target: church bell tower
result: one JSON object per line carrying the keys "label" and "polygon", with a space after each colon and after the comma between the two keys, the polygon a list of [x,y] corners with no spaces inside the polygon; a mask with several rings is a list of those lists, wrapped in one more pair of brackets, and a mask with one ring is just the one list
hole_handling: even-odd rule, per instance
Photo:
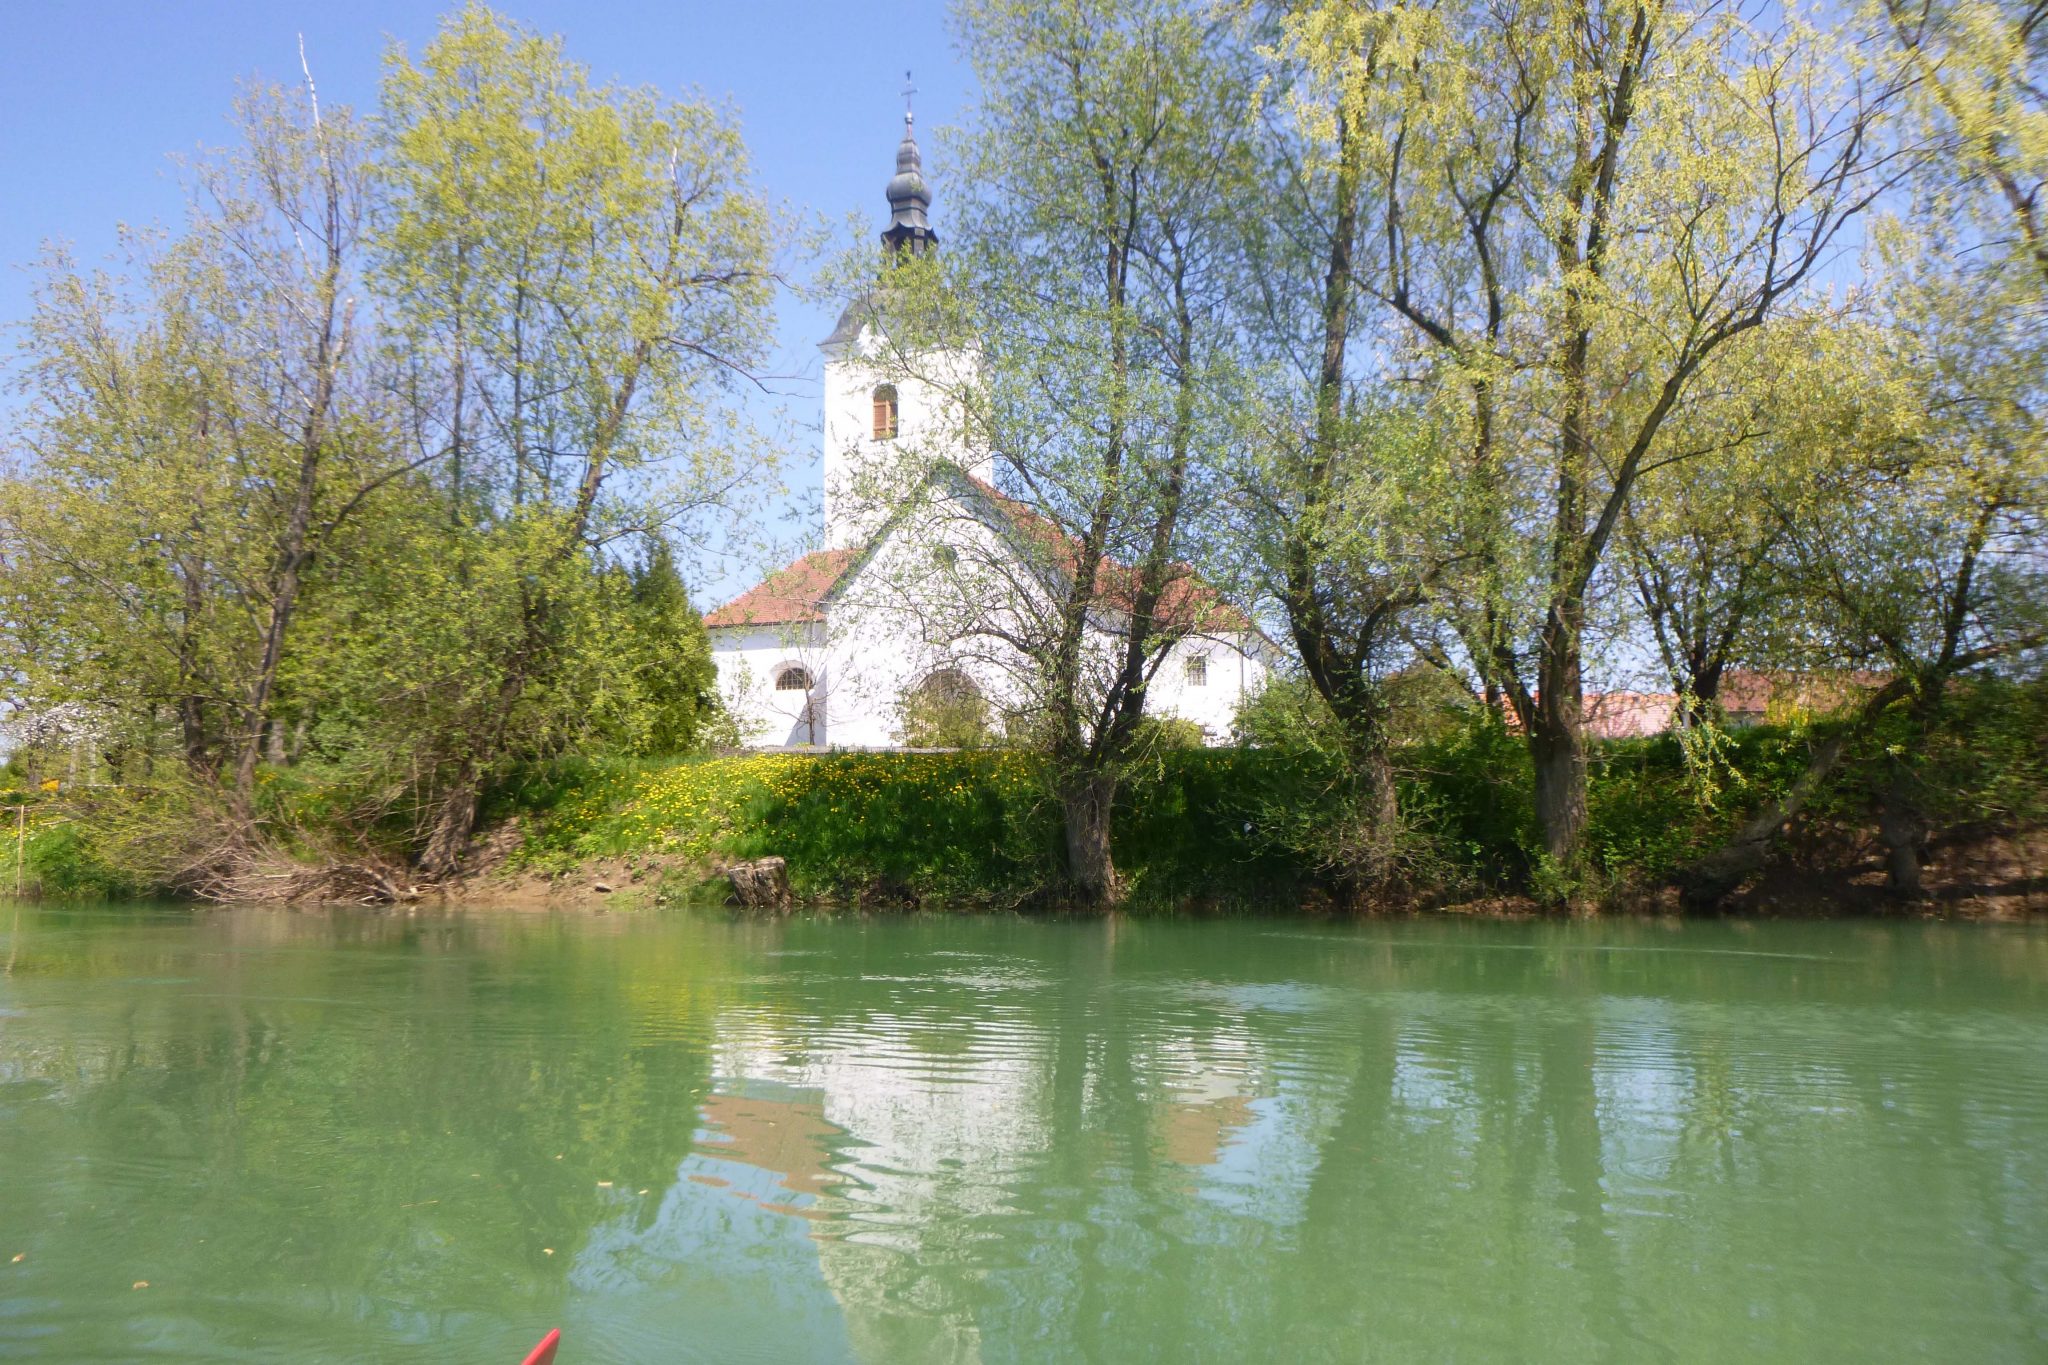
{"label": "church bell tower", "polygon": [[[846,307],[832,333],[823,343],[823,500],[827,549],[859,547],[874,533],[887,511],[886,500],[874,486],[906,455],[944,458],[986,480],[993,469],[987,453],[976,456],[960,446],[962,423],[949,395],[973,376],[977,356],[969,352],[942,351],[919,355],[911,373],[888,373],[879,361],[888,343],[884,335],[888,269],[882,270],[882,279]],[[935,251],[940,242],[929,221],[932,193],[925,178],[911,111],[907,107],[893,175],[885,186],[891,217],[881,235],[886,265]]]}

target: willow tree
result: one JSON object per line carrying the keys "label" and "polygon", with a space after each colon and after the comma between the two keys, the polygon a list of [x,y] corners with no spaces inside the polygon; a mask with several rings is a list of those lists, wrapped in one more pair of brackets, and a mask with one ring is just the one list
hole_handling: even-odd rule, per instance
{"label": "willow tree", "polygon": [[134,744],[146,746],[156,714],[172,713],[188,769],[210,786],[221,781],[237,841],[249,837],[262,740],[278,719],[279,681],[309,568],[370,495],[409,468],[392,437],[358,307],[362,232],[370,201],[366,141],[346,108],[321,108],[309,82],[300,91],[254,86],[234,106],[239,140],[188,164],[190,195],[183,230],[168,240],[135,239],[136,281],[83,275],[61,258],[52,265],[27,332],[27,406],[19,434],[29,460],[4,495],[19,667],[45,696],[83,696],[126,715]]}
{"label": "willow tree", "polygon": [[[1111,850],[1113,808],[1123,772],[1141,741],[1146,695],[1158,668],[1178,643],[1236,620],[1194,573],[1223,510],[1216,483],[1231,429],[1213,377],[1225,359],[1225,287],[1233,221],[1249,188],[1243,117],[1250,89],[1218,26],[1172,0],[970,0],[955,11],[981,93],[959,143],[957,184],[947,248],[920,269],[899,271],[890,341],[906,360],[934,352],[924,331],[954,327],[975,336],[973,376],[954,384],[969,447],[990,451],[1010,528],[1005,555],[947,567],[947,620],[934,624],[964,649],[983,641],[1016,663],[1012,732],[1047,755],[1064,821],[1068,880],[1081,900],[1111,906],[1124,895]],[[917,296],[937,291],[937,307],[922,310]]]}
{"label": "willow tree", "polygon": [[2048,328],[2031,270],[1962,262],[1935,243],[1909,238],[1894,254],[1885,297],[1901,401],[1889,440],[1873,441],[1862,459],[1832,474],[1820,488],[1836,514],[1808,519],[1794,538],[1804,593],[1826,608],[1814,621],[1815,646],[1847,665],[1873,670],[1887,681],[1865,707],[1869,723],[1895,703],[1894,734],[1874,796],[1892,890],[1917,896],[1928,830],[1915,757],[1952,702],[1953,683],[1975,670],[2040,665],[2048,636],[2048,555]]}
{"label": "willow tree", "polygon": [[756,481],[720,396],[757,367],[768,343],[773,229],[731,119],[698,97],[672,101],[649,89],[596,84],[560,43],[472,4],[450,17],[416,60],[395,48],[388,59],[380,168],[387,205],[376,243],[379,281],[391,297],[412,367],[405,384],[413,442],[436,457],[453,582],[472,598],[477,629],[443,641],[454,667],[416,681],[408,695],[442,697],[421,766],[432,775],[432,810],[421,865],[436,876],[455,867],[472,826],[481,785],[508,761],[569,734],[575,711],[546,685],[561,660],[569,604],[606,541],[624,532],[668,532]]}
{"label": "willow tree", "polygon": [[1538,0],[1381,11],[1346,2],[1307,6],[1288,17],[1286,53],[1340,85],[1343,117],[1370,133],[1360,173],[1373,179],[1376,297],[1405,322],[1407,347],[1461,427],[1462,547],[1476,565],[1456,622],[1472,664],[1511,711],[1531,750],[1545,853],[1568,879],[1580,863],[1585,818],[1584,635],[1621,523],[1645,477],[1696,454],[1669,441],[1666,427],[1734,343],[1791,309],[1844,242],[1844,230],[1886,190],[1895,164],[1878,134],[1892,92],[1864,88],[1833,37],[1779,8],[1631,0]]}
{"label": "willow tree", "polygon": [[2048,283],[2048,5],[2041,0],[1884,0],[1876,8],[1884,39],[1897,46],[1913,84],[1917,104],[1937,145],[1946,153],[1936,164],[1936,175],[1947,182],[1937,197],[1960,206],[1995,240],[2007,240],[2041,283]]}
{"label": "willow tree", "polygon": [[1452,535],[1456,477],[1440,446],[1445,426],[1394,372],[1385,342],[1385,315],[1369,286],[1377,275],[1376,129],[1358,119],[1348,97],[1354,82],[1369,81],[1402,35],[1394,16],[1361,14],[1339,39],[1348,55],[1335,60],[1326,31],[1264,23],[1246,36],[1271,42],[1260,132],[1265,187],[1259,212],[1240,215],[1238,291],[1244,368],[1258,380],[1239,412],[1244,440],[1237,499],[1245,515],[1239,532],[1270,600],[1278,604],[1305,677],[1332,721],[1349,782],[1346,811],[1324,850],[1341,879],[1360,895],[1384,885],[1396,870],[1401,819],[1392,756],[1390,675],[1415,658],[1407,628],[1459,558]]}
{"label": "willow tree", "polygon": [[1618,569],[1678,703],[1676,720],[1687,729],[1716,721],[1723,684],[1736,666],[1813,666],[1799,637],[1816,605],[1802,591],[1794,563],[1796,542],[1812,520],[1841,514],[1819,489],[1860,458],[1873,433],[1890,430],[1907,392],[1892,354],[1894,339],[1863,290],[1848,305],[1808,309],[1749,335],[1727,349],[1713,379],[1674,411],[1664,436],[1669,446],[1690,456],[1644,480],[1621,518]]}

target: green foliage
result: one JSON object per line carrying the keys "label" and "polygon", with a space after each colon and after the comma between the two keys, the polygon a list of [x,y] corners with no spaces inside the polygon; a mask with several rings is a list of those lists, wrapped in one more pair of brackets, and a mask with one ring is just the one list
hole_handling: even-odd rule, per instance
{"label": "green foliage", "polygon": [[641,701],[643,719],[624,734],[630,750],[653,755],[679,755],[693,751],[717,706],[716,669],[701,617],[691,605],[666,540],[656,540],[646,561],[634,569],[619,648],[631,656],[631,678]]}
{"label": "green foliage", "polygon": [[26,896],[70,900],[110,899],[133,895],[140,888],[133,877],[106,856],[99,826],[77,820],[61,800],[39,791],[0,791],[0,863],[0,900],[11,897],[18,885]]}
{"label": "green foliage", "polygon": [[[1047,798],[1045,761],[1013,750],[936,754],[763,755],[663,763],[570,759],[530,766],[493,793],[491,815],[519,814],[528,827],[521,858],[530,865],[553,869],[583,858],[647,852],[712,862],[771,855],[787,859],[793,885],[802,893],[837,899],[877,898],[885,904],[928,899],[962,904],[1019,903],[1049,893],[1060,883],[1063,853],[1059,807]],[[1298,781],[1298,768],[1285,755],[1238,750],[1169,750],[1124,786],[1118,810],[1116,857],[1131,874],[1139,904],[1162,907],[1181,901],[1260,903],[1305,884],[1299,860],[1256,825]]]}
{"label": "green foliage", "polygon": [[1853,827],[1864,826],[1881,793],[1900,779],[1917,807],[1935,830],[2020,830],[2048,823],[2048,676],[2024,680],[1980,674],[1960,680],[1945,691],[1931,721],[1904,707],[1892,709],[1849,757],[1815,810],[1815,817]]}
{"label": "green foliage", "polygon": [[1193,720],[1174,715],[1148,716],[1142,717],[1135,729],[1129,750],[1135,758],[1142,759],[1169,752],[1184,752],[1202,749],[1206,742],[1201,726]]}
{"label": "green foliage", "polygon": [[[720,392],[766,352],[773,230],[731,119],[704,101],[593,82],[562,45],[472,3],[452,13],[420,54],[390,53],[376,119],[312,105],[311,94],[258,88],[237,104],[238,144],[194,160],[189,215],[176,236],[129,240],[134,280],[87,274],[60,256],[50,260],[26,334],[16,465],[0,483],[0,661],[31,714],[87,702],[102,754],[182,798],[151,807],[170,846],[191,852],[211,842],[226,866],[266,839],[285,851],[353,840],[447,873],[467,842],[478,789],[516,764],[576,749],[688,753],[714,717],[710,649],[667,547],[669,531],[767,481]],[[281,756],[295,772],[255,789],[264,756]],[[651,548],[630,569],[617,551],[630,527]]]}
{"label": "green foliage", "polygon": [[1033,890],[1059,856],[1056,812],[1044,802],[1040,764],[1015,753],[899,754],[837,754],[801,761],[773,774],[747,809],[748,829],[733,845],[739,856],[781,855],[788,859],[793,886],[852,895],[870,891],[973,900],[1014,897]]}
{"label": "green foliage", "polygon": [[1326,789],[1290,755],[1278,751],[1195,747],[1164,751],[1156,765],[1132,776],[1121,791],[1116,828],[1116,859],[1134,875],[1137,905],[1164,908],[1187,902],[1202,906],[1265,906],[1297,904],[1317,879],[1317,867],[1300,857],[1287,836],[1287,821],[1305,825],[1325,813]]}
{"label": "green foliage", "polygon": [[1238,744],[1254,747],[1272,748],[1305,753],[1331,741],[1335,726],[1322,699],[1300,678],[1286,674],[1269,679],[1265,686],[1242,702],[1233,721],[1233,736]]}
{"label": "green foliage", "polygon": [[1923,784],[1936,795],[1932,814],[1939,823],[1951,826],[1987,825],[2015,831],[2048,823],[2048,676],[2022,681],[1996,676],[1967,678],[1951,692],[1953,710],[1947,723],[1926,738],[1917,755],[1923,766]]}
{"label": "green foliage", "polygon": [[775,854],[788,859],[793,884],[808,893],[853,896],[879,889],[894,897],[1012,898],[1031,892],[1059,858],[1058,823],[1044,803],[1040,762],[1013,751],[945,754],[762,755],[665,762],[571,759],[530,766],[496,792],[490,806],[492,814],[519,814],[530,823],[521,857],[542,867],[630,852],[657,852],[707,862]]}
{"label": "green foliage", "polygon": [[1700,783],[1696,744],[1680,734],[1604,742],[1595,751],[1597,767],[1589,786],[1588,844],[1596,854],[1596,866],[1612,878],[1642,883],[1659,880],[1717,848],[1761,801],[1783,792],[1806,764],[1810,743],[1808,731],[1757,727],[1722,733],[1712,757],[1718,776],[1711,800]]}
{"label": "green foliage", "polygon": [[1496,717],[1474,712],[1466,723],[1440,740],[1404,748],[1397,756],[1407,822],[1429,865],[1453,873],[1452,889],[1515,890],[1526,884],[1541,844],[1533,813],[1533,776],[1524,744]]}
{"label": "green foliage", "polygon": [[[74,821],[47,825],[30,836],[26,844],[26,882],[45,898],[95,900],[120,898],[133,894],[135,887],[121,871],[108,865],[95,848],[87,831]],[[13,853],[11,847],[5,860],[0,863],[0,874],[11,888]]]}
{"label": "green foliage", "polygon": [[[1022,906],[1054,898],[1063,879],[1062,824],[1044,758],[1010,749],[947,753],[770,754],[683,759],[576,753],[520,765],[486,795],[485,820],[520,819],[524,838],[517,860],[535,870],[563,871],[586,859],[659,854],[706,872],[725,861],[781,855],[800,894],[846,903]],[[1677,735],[1595,744],[1587,835],[1593,863],[1569,878],[1542,854],[1527,747],[1499,721],[1471,708],[1435,736],[1396,748],[1403,819],[1400,864],[1425,901],[1491,895],[1594,897],[1653,886],[1715,847],[1759,803],[1782,792],[1802,769],[1820,733],[1809,727],[1758,726],[1725,734],[1717,759],[1725,774],[1718,800],[1706,802]],[[1157,749],[1125,774],[1114,819],[1115,858],[1129,879],[1134,909],[1195,906],[1293,909],[1329,882],[1332,870],[1319,850],[1345,814],[1346,774],[1340,756],[1275,740],[1287,703],[1280,697],[1246,710],[1246,725],[1266,737],[1259,746]],[[1942,827],[2026,827],[2048,817],[2048,683],[1982,679],[1956,692],[1915,768]],[[362,796],[346,774],[302,767],[265,773],[268,818],[316,839]],[[137,800],[127,836],[69,835],[46,854],[51,887],[121,887],[122,849],[145,844],[164,814]],[[1819,819],[1857,822],[1898,756],[1895,734],[1871,737],[1813,807]]]}

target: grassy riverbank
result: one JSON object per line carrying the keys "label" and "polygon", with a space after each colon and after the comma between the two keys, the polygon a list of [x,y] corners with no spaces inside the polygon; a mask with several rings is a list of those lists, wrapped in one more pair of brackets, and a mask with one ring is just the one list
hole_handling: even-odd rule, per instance
{"label": "grassy riverbank", "polygon": [[[1023,751],[771,754],[666,759],[579,757],[526,766],[491,791],[468,875],[448,891],[475,902],[535,894],[552,904],[605,897],[599,886],[633,881],[631,901],[720,895],[719,866],[771,854],[786,859],[793,892],[810,903],[883,907],[1044,908],[1060,902],[1063,829],[1041,760]],[[1593,745],[1589,806],[1593,880],[1560,889],[1540,855],[1526,750],[1514,735],[1468,715],[1399,750],[1406,892],[1381,897],[1373,908],[1534,907],[1562,897],[1615,909],[1668,907],[1672,875],[1720,845],[1755,811],[1784,792],[1829,733],[1823,724],[1760,726],[1687,741],[1671,735]],[[1991,687],[1952,699],[1950,722],[1910,752],[1882,728],[1863,736],[1792,827],[1769,870],[1732,909],[1881,908],[1876,809],[1908,786],[1926,822],[1931,903],[1992,914],[2045,907],[2048,871],[2038,866],[2048,824],[2048,687]],[[1115,857],[1135,910],[1286,910],[1339,904],[1344,803],[1340,763],[1309,745],[1205,749],[1160,748],[1126,774],[1115,825]],[[165,892],[127,853],[171,839],[177,800],[168,792],[101,788],[76,793],[19,790],[0,799],[26,809],[21,838],[0,851],[0,889],[68,899]],[[349,827],[347,782],[303,768],[269,771],[264,782],[266,825],[284,855],[307,868],[361,855],[405,881],[402,837]]]}
{"label": "grassy riverbank", "polygon": [[[572,760],[536,768],[498,794],[492,815],[521,821],[522,838],[509,867],[568,876],[582,865],[653,856],[688,871],[769,854],[785,858],[798,896],[841,903],[1027,906],[1057,895],[1062,854],[1060,817],[1035,758],[1015,752],[765,755],[667,762]],[[1168,750],[1132,774],[1122,789],[1116,823],[1116,860],[1136,907],[1292,908],[1329,899],[1318,844],[1342,816],[1338,771],[1311,756],[1258,749]],[[1519,895],[1541,872],[1520,745],[1499,731],[1475,730],[1409,751],[1403,805],[1415,815],[1406,846],[1419,904]],[[1604,747],[1594,788],[1594,836],[1615,891],[1649,882],[1724,838],[1743,810],[1735,801],[1704,807],[1693,792],[1675,742],[1640,741]],[[1790,735],[1757,733],[1738,745],[1746,792],[1776,791],[1802,763],[1803,746]]]}
{"label": "grassy riverbank", "polygon": [[[578,868],[648,858],[684,885],[723,861],[781,855],[799,897],[836,904],[1034,906],[1058,897],[1062,830],[1038,760],[1019,752],[764,755],[664,762],[573,760],[533,768],[498,792],[489,814],[521,825],[509,867],[574,880]],[[1791,830],[1783,853],[1743,905],[1786,910],[1837,899],[1845,906],[1875,906],[1869,791],[1888,764],[1913,763],[1930,819],[1930,887],[1937,903],[1984,892],[2004,906],[2040,899],[2039,872],[2025,864],[2048,812],[2048,763],[2040,688],[1972,708],[1967,729],[1910,758],[1888,753],[1884,735],[1870,736]],[[1130,774],[1120,794],[1115,861],[1130,884],[1133,908],[1288,909],[1331,903],[1336,891],[1328,856],[1344,811],[1337,763],[1313,752],[1245,748],[1161,751]],[[1762,803],[1777,798],[1804,768],[1823,730],[1794,724],[1722,734],[1708,750],[1670,736],[1596,744],[1591,757],[1590,836],[1600,871],[1580,897],[1615,909],[1663,906],[1672,874],[1722,844]],[[1402,750],[1408,906],[1531,905],[1548,895],[1523,745],[1497,726],[1471,722]]]}

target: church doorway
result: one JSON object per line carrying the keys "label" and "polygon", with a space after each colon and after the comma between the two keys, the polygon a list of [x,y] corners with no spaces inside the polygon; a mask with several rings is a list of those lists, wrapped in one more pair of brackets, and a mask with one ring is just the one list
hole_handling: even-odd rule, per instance
{"label": "church doorway", "polygon": [[903,743],[910,748],[979,748],[992,742],[988,705],[978,686],[961,670],[948,667],[931,673],[905,696],[902,706]]}

